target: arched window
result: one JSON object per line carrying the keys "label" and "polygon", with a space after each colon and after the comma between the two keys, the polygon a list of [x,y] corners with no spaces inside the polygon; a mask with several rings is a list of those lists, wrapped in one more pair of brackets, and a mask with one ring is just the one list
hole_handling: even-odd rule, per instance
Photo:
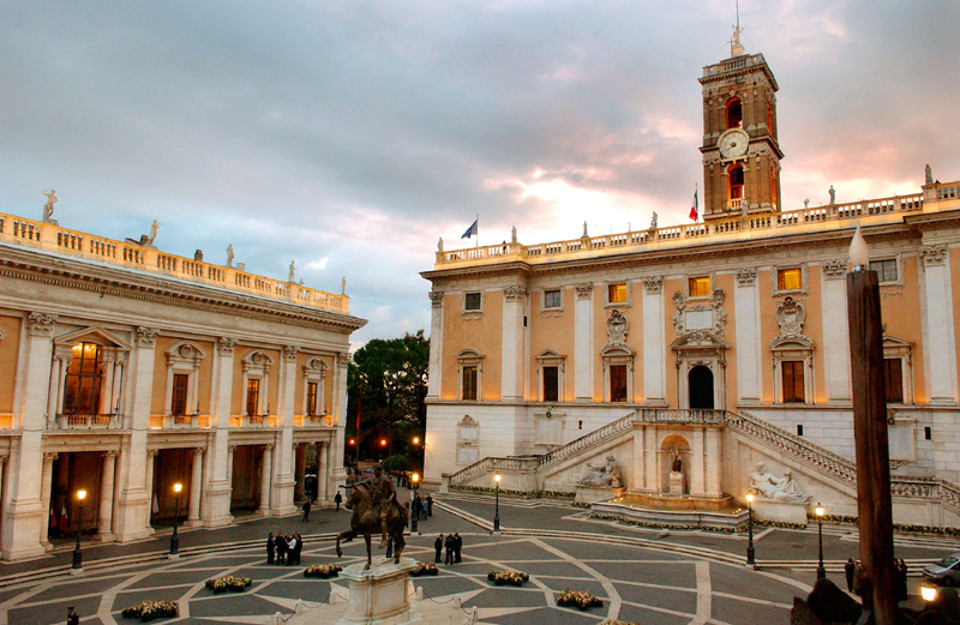
{"label": "arched window", "polygon": [[66,372],[64,393],[63,410],[64,414],[89,415],[99,414],[100,398],[103,374],[101,346],[95,343],[78,343],[72,347],[72,360]]}
{"label": "arched window", "polygon": [[736,200],[743,200],[744,175],[742,165],[736,164],[729,167],[728,172],[729,198],[732,202]]}
{"label": "arched window", "polygon": [[725,112],[726,128],[742,128],[742,107],[740,99],[736,97],[729,99],[725,106]]}
{"label": "arched window", "polygon": [[774,110],[773,103],[768,101],[767,106],[767,125],[768,133],[775,138],[776,134],[774,124]]}

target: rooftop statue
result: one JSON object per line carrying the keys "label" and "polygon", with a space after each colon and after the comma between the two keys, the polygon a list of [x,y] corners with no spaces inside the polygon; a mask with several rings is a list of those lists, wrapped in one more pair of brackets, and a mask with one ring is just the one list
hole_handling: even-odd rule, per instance
{"label": "rooftop statue", "polygon": [[288,282],[295,282],[295,261],[291,261],[290,266],[289,264]]}
{"label": "rooftop statue", "polygon": [[581,486],[604,487],[619,488],[623,486],[622,476],[613,455],[607,455],[605,464],[595,464],[587,463],[588,470],[580,479],[576,484]]}
{"label": "rooftop statue", "polygon": [[156,219],[154,219],[151,228],[150,233],[146,241],[147,245],[152,246],[157,235],[159,225],[160,225]]}
{"label": "rooftop statue", "polygon": [[658,226],[658,215],[656,211],[655,210],[652,214],[651,220],[650,229],[656,229]]}
{"label": "rooftop statue", "polygon": [[48,193],[46,190],[43,194],[47,199],[43,209],[43,216],[42,221],[45,223],[57,224],[57,221],[52,219],[52,216],[54,212],[54,204],[58,201],[55,194],[55,189],[51,189]]}
{"label": "rooftop statue", "polygon": [[925,184],[929,185],[934,183],[934,181],[932,173],[932,169],[929,163],[925,165]]}
{"label": "rooftop statue", "polygon": [[830,205],[834,205],[836,202],[836,192],[833,186],[831,185],[828,191],[830,199]]}
{"label": "rooftop statue", "polygon": [[511,233],[511,242],[513,243],[517,243],[517,231],[516,226],[512,226]]}
{"label": "rooftop statue", "polygon": [[226,251],[227,255],[226,267],[233,267],[234,253],[232,243],[230,243]]}

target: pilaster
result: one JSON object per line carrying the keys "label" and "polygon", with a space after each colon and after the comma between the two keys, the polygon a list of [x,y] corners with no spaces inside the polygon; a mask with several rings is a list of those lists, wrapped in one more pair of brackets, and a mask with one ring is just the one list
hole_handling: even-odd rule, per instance
{"label": "pilaster", "polygon": [[503,289],[502,337],[501,344],[502,355],[501,366],[501,401],[512,402],[523,400],[523,348],[524,344],[523,327],[523,318],[524,304],[527,292],[525,288],[520,285],[511,285]]}
{"label": "pilaster", "polygon": [[848,333],[847,315],[846,272],[848,263],[844,260],[836,260],[821,265],[822,280],[821,317],[824,321],[823,326],[823,343],[824,377],[827,397],[830,402],[851,402],[850,354]]}
{"label": "pilaster", "polygon": [[593,339],[592,335],[593,325],[593,283],[583,283],[576,285],[575,323],[574,388],[576,401],[585,402],[593,402]]}
{"label": "pilaster", "polygon": [[664,334],[664,305],[662,289],[662,276],[643,279],[642,313],[643,317],[643,364],[644,402],[650,404],[666,404],[666,376],[665,371],[667,351]]}
{"label": "pilaster", "polygon": [[759,291],[757,285],[757,270],[752,267],[744,267],[737,272],[734,293],[736,348],[736,372],[739,401],[760,401],[762,394],[762,370],[760,313],[759,308]]}
{"label": "pilaster", "polygon": [[427,399],[439,399],[442,386],[442,370],[443,304],[444,296],[443,292],[435,289],[429,292],[429,296],[431,303],[431,321],[430,348],[428,370],[428,388]]}
{"label": "pilaster", "polygon": [[953,404],[957,402],[957,374],[952,295],[952,287],[948,263],[949,251],[945,243],[920,246],[920,258],[923,269],[922,276],[921,295],[923,303],[925,339],[924,361],[925,380],[931,404]]}
{"label": "pilaster", "polygon": [[204,526],[215,527],[230,524],[233,520],[230,509],[232,485],[227,476],[233,467],[228,464],[229,426],[233,389],[234,353],[237,339],[230,337],[223,337],[218,340],[216,355],[214,362],[215,411],[212,417],[214,428],[208,444],[207,452],[209,468],[203,494],[203,503],[200,507]]}

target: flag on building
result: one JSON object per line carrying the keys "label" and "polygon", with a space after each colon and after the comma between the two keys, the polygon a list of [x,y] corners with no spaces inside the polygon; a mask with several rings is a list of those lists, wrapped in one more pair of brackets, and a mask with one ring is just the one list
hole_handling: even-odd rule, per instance
{"label": "flag on building", "polygon": [[689,218],[694,221],[698,221],[698,215],[699,217],[698,208],[698,192],[699,191],[695,190],[692,207],[689,213]]}
{"label": "flag on building", "polygon": [[465,238],[469,238],[474,235],[478,235],[478,217],[461,237],[461,239]]}

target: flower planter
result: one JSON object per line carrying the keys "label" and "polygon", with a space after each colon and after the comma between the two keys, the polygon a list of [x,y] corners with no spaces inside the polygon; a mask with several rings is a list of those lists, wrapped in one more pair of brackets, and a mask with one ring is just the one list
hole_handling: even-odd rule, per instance
{"label": "flower planter", "polygon": [[529,575],[524,572],[508,570],[495,570],[489,572],[487,576],[488,580],[492,582],[497,586],[508,585],[520,587],[529,580]]}
{"label": "flower planter", "polygon": [[205,586],[216,594],[228,591],[235,592],[242,592],[252,584],[252,579],[247,577],[227,576],[209,579],[205,582]]}
{"label": "flower planter", "polygon": [[337,577],[342,568],[339,564],[319,564],[317,565],[313,565],[304,570],[303,575],[309,578],[329,579],[330,578]]}

